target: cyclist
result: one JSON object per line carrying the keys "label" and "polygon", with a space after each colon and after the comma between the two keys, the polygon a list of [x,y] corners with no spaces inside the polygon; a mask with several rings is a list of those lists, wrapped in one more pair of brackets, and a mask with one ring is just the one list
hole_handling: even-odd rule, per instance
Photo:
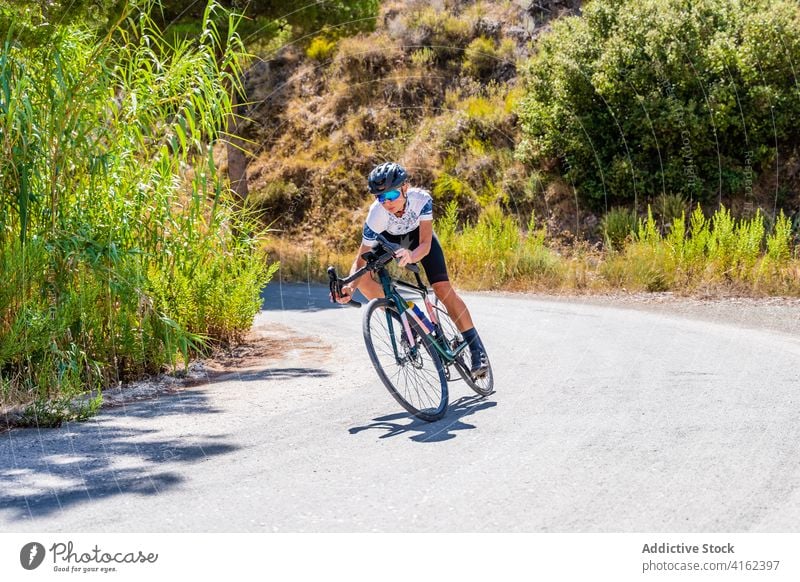
{"label": "cyclist", "polygon": [[[471,354],[471,372],[474,378],[485,376],[488,368],[488,361],[483,344],[475,328],[469,311],[450,283],[442,248],[432,228],[432,197],[426,190],[409,186],[406,170],[400,164],[388,162],[375,167],[368,176],[368,187],[375,200],[370,207],[363,229],[362,244],[350,271],[351,275],[366,264],[362,256],[378,244],[377,235],[382,234],[391,242],[403,246],[394,254],[401,266],[417,262],[421,263],[437,297],[442,302],[469,346]],[[382,286],[370,273],[366,273],[342,289],[342,296],[335,299],[340,303],[347,303],[357,288],[367,299],[384,296]]]}

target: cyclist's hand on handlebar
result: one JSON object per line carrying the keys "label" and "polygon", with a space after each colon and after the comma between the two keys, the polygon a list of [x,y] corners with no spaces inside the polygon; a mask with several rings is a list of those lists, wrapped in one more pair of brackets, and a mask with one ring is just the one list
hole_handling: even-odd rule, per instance
{"label": "cyclist's hand on handlebar", "polygon": [[412,254],[409,250],[404,248],[400,248],[394,252],[394,257],[397,259],[400,266],[403,267],[412,262]]}
{"label": "cyclist's hand on handlebar", "polygon": [[341,295],[336,297],[332,297],[332,300],[334,300],[338,303],[343,304],[348,304],[352,299],[352,295],[353,291],[347,284],[341,288]]}

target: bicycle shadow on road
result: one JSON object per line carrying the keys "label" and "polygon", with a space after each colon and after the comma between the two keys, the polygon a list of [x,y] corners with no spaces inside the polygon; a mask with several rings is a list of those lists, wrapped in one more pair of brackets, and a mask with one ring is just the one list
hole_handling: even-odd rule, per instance
{"label": "bicycle shadow on road", "polygon": [[[373,423],[348,429],[350,434],[356,434],[368,430],[382,430],[386,433],[378,437],[382,439],[406,434],[410,434],[410,439],[417,442],[440,442],[455,438],[458,431],[474,429],[476,426],[463,421],[464,417],[471,415],[479,411],[495,407],[498,403],[491,401],[487,401],[485,397],[475,395],[460,398],[449,405],[447,414],[441,420],[431,423],[420,420],[407,413],[398,413],[375,418]],[[401,420],[409,421],[404,423],[396,422]]]}

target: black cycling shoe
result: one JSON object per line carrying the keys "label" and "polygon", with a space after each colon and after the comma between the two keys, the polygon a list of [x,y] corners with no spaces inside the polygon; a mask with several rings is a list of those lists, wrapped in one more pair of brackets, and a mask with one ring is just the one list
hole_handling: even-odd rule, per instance
{"label": "black cycling shoe", "polygon": [[489,366],[488,359],[485,352],[481,351],[472,355],[472,365],[470,372],[473,378],[476,379],[486,376]]}

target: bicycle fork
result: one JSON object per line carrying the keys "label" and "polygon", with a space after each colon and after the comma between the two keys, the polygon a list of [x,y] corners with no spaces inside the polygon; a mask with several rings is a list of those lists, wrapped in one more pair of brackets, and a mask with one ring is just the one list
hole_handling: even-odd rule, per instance
{"label": "bicycle fork", "polygon": [[399,315],[400,320],[402,327],[402,336],[407,342],[410,354],[401,354],[401,349],[398,348],[397,339],[394,333],[394,326],[392,321],[392,317],[388,310],[386,311],[387,324],[390,334],[393,349],[398,365],[402,365],[409,355],[413,359],[416,355],[416,350],[418,349],[417,342],[409,322],[409,317],[412,317],[421,330],[427,334],[432,333],[431,326],[421,318],[410,308],[405,308]]}

